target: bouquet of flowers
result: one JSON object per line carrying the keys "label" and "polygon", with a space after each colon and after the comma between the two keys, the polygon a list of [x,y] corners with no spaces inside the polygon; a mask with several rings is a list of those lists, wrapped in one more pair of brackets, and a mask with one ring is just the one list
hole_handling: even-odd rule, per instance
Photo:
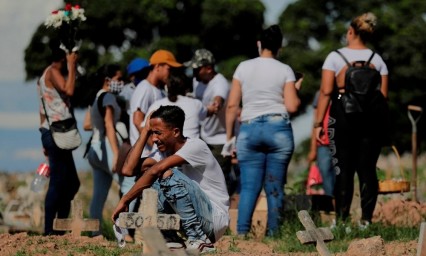
{"label": "bouquet of flowers", "polygon": [[86,20],[84,13],[84,9],[77,5],[66,4],[65,8],[62,10],[56,10],[51,13],[47,18],[44,24],[45,24],[46,28],[52,27],[59,30],[59,36],[61,43],[61,49],[67,52],[73,52],[78,51],[80,46],[81,42],[77,42],[77,35],[78,27],[82,21]]}

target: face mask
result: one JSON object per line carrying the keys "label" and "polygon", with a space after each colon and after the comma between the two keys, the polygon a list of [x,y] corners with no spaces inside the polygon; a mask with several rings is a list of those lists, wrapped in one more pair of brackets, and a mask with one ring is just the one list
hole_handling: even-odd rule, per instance
{"label": "face mask", "polygon": [[110,91],[111,92],[115,94],[116,94],[120,93],[124,86],[124,82],[123,81],[111,80],[110,83],[109,87]]}

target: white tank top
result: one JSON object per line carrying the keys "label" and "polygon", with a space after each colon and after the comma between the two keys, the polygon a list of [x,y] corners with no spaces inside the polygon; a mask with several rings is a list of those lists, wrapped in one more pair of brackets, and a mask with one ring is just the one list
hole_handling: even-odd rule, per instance
{"label": "white tank top", "polygon": [[[40,98],[40,104],[39,108],[42,115],[47,115],[50,123],[57,121],[64,120],[72,117],[69,109],[70,105],[70,98],[64,94],[59,92],[54,88],[50,88],[46,86],[45,79],[46,72],[50,69],[50,65],[45,71],[42,76],[39,80],[37,84]],[[49,125],[47,122],[46,118],[40,126],[49,129]],[[42,99],[44,100],[45,109],[44,110]]]}

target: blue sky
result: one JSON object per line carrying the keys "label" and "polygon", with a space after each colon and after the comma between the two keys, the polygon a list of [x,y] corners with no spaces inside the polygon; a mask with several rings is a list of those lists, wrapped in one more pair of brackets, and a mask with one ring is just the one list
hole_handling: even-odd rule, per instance
{"label": "blue sky", "polygon": [[[41,149],[41,144],[38,129],[39,124],[38,109],[38,102],[35,81],[25,82],[24,51],[37,27],[42,24],[49,13],[61,6],[63,0],[0,0],[0,33],[2,37],[0,41],[0,84],[0,171],[33,171],[44,158]],[[277,22],[279,16],[287,5],[296,0],[260,0],[266,5],[265,20],[266,26]],[[295,130],[295,140],[299,141],[309,134],[309,126],[303,124],[311,121],[311,114],[300,119],[294,120],[294,126],[301,127]],[[77,169],[88,169],[87,160],[82,158],[84,145],[74,152]],[[80,127],[84,116],[84,110],[80,110],[75,112]],[[85,143],[91,134],[84,131],[80,128]]]}

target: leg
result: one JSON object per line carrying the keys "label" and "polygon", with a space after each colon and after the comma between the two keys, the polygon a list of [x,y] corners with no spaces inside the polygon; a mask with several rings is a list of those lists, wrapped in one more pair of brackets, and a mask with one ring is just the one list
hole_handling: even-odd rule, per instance
{"label": "leg", "polygon": [[335,181],[335,174],[334,169],[332,165],[332,162],[330,150],[328,146],[318,146],[317,151],[317,164],[321,174],[323,182],[323,187],[326,195],[331,196],[333,196],[333,192]]}
{"label": "leg", "polygon": [[258,144],[256,130],[257,123],[253,123],[249,124],[242,124],[240,128],[240,132],[237,143],[237,154],[240,170],[240,177],[241,189],[238,207],[238,211],[237,230],[238,234],[246,234],[250,231],[253,212],[264,181],[264,172],[266,156],[263,152],[257,150]]}
{"label": "leg", "polygon": [[215,241],[213,222],[213,211],[211,203],[207,196],[194,181],[193,181],[176,169],[173,170],[173,175],[164,179],[159,180],[161,192],[175,212],[181,217],[183,229],[189,240],[200,240],[207,241],[207,237],[211,241]]}
{"label": "leg", "polygon": [[336,98],[336,103],[332,104],[330,111],[330,115],[328,129],[330,144],[330,149],[334,171],[336,175],[336,179],[334,188],[335,204],[336,217],[340,218],[344,221],[349,217],[354,188],[354,179],[355,169],[352,160],[357,152],[353,143],[357,141],[353,137],[347,135],[352,134],[348,127],[348,123],[340,103]]}
{"label": "leg", "polygon": [[292,129],[290,122],[287,118],[277,117],[268,117],[267,121],[263,125],[263,140],[265,141],[267,148],[265,183],[264,187],[267,196],[268,208],[268,214],[267,235],[271,236],[277,233],[281,224],[281,217],[284,201],[284,186],[286,182],[287,169],[294,150],[294,143]]}
{"label": "leg", "polygon": [[[102,224],[102,216],[104,205],[106,201],[108,194],[110,188],[112,183],[112,177],[107,168],[108,168],[104,161],[102,161],[98,158],[98,154],[96,152],[97,148],[92,146],[92,147],[89,151],[88,156],[89,162],[92,167],[93,171],[93,192],[92,199],[90,205],[90,217],[95,219],[99,219]],[[100,235],[101,231],[97,232],[92,233],[93,236]]]}
{"label": "leg", "polygon": [[367,221],[371,223],[371,221],[377,200],[378,194],[378,180],[376,170],[376,165],[380,154],[381,148],[375,140],[370,138],[369,140],[368,138],[361,141],[361,147],[359,159],[357,167],[357,171],[359,179],[360,184],[361,201],[362,215],[361,219]]}
{"label": "leg", "polygon": [[[78,177],[76,174],[74,162],[72,156],[72,152],[70,151],[59,149],[54,142],[51,133],[48,129],[42,128],[40,129],[43,147],[46,149],[49,159],[50,175],[49,185],[45,200],[45,224],[44,233],[45,235],[56,234],[65,234],[61,231],[53,231],[53,222],[56,217],[61,218],[67,218],[70,211],[70,202],[79,189],[79,182]],[[70,175],[73,177],[70,179]]]}

